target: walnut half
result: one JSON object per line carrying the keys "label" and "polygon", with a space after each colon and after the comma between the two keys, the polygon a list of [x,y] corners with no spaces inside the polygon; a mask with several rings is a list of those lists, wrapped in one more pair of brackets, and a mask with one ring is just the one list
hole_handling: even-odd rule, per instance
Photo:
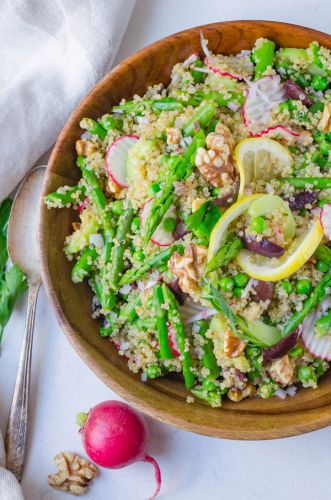
{"label": "walnut half", "polygon": [[220,188],[228,185],[232,185],[234,180],[234,167],[233,150],[235,143],[231,132],[227,127],[220,123],[218,123],[215,129],[215,131],[207,135],[206,142],[207,149],[202,147],[198,148],[195,160],[195,164],[207,181],[214,186]]}
{"label": "walnut half", "polygon": [[205,264],[207,256],[207,247],[196,245],[187,245],[187,246],[182,257],[179,252],[174,252],[168,263],[168,268],[175,276],[179,278],[179,285],[183,292],[194,294],[198,289],[198,282],[202,274]]}
{"label": "walnut half", "polygon": [[228,398],[232,401],[235,402],[239,402],[243,399],[247,397],[251,398],[255,396],[256,392],[256,387],[251,384],[247,384],[247,385],[243,390],[237,389],[230,389],[227,394]]}
{"label": "walnut half", "polygon": [[97,469],[95,465],[83,458],[71,452],[61,452],[54,457],[54,461],[58,471],[56,474],[52,474],[48,476],[48,484],[53,488],[78,496],[83,495],[87,490],[90,483],[94,478],[97,473]]}

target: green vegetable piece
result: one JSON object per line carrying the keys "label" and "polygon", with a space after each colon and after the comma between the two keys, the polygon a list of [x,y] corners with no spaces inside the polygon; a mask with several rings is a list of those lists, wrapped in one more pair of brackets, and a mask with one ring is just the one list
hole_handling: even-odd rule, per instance
{"label": "green vegetable piece", "polygon": [[88,417],[88,414],[85,412],[79,412],[76,416],[76,422],[79,427],[82,427],[85,423]]}
{"label": "green vegetable piece", "polygon": [[184,107],[182,103],[177,101],[173,98],[169,97],[153,101],[152,104],[152,110],[155,112],[165,111],[180,110]]}
{"label": "green vegetable piece", "polygon": [[170,232],[172,233],[174,230],[177,224],[177,222],[176,218],[171,217],[167,217],[163,219],[162,224],[165,231]]}
{"label": "green vegetable piece", "polygon": [[310,106],[308,111],[314,114],[318,112],[319,111],[323,111],[324,109],[324,103],[322,102],[317,102]]}
{"label": "green vegetable piece", "polygon": [[203,347],[203,354],[201,362],[203,367],[209,370],[209,374],[206,379],[212,380],[218,378],[220,374],[220,370],[215,357],[212,340],[206,337],[206,332],[208,331],[209,325],[209,321],[204,319],[197,321],[197,325],[199,328],[198,332],[205,340]]}
{"label": "green vegetable piece", "polygon": [[159,345],[160,357],[163,359],[170,359],[175,358],[170,347],[169,342],[168,333],[167,314],[166,310],[162,307],[164,304],[164,298],[161,284],[156,286],[155,286],[153,291],[154,297],[154,302],[157,319],[157,326]]}
{"label": "green vegetable piece", "polygon": [[325,262],[324,263],[321,259],[317,264],[316,267],[318,271],[325,273],[329,272],[330,268],[330,265]]}
{"label": "green vegetable piece", "polygon": [[267,399],[273,396],[275,393],[278,387],[274,382],[269,382],[271,383],[263,382],[258,388],[257,393],[261,398],[266,399]]}
{"label": "green vegetable piece", "polygon": [[323,155],[328,157],[329,156],[329,152],[331,148],[331,144],[327,141],[326,140],[321,142],[319,147],[322,154]]}
{"label": "green vegetable piece", "polygon": [[227,243],[222,247],[218,251],[212,258],[208,263],[206,267],[205,274],[207,274],[221,267],[226,265],[235,258],[243,247],[242,241],[238,238],[237,238]]}
{"label": "green vegetable piece", "polygon": [[[64,207],[68,205],[74,205],[84,200],[85,196],[85,186],[77,185],[72,187],[68,187],[64,192],[53,192],[45,196],[44,199],[45,203],[50,207]],[[64,189],[60,187],[61,191]]]}
{"label": "green vegetable piece", "polygon": [[111,257],[112,265],[110,273],[110,282],[113,288],[117,288],[120,276],[123,270],[123,258],[125,250],[128,245],[128,235],[132,220],[135,211],[130,207],[125,210],[123,214],[119,216],[117,227],[116,241],[117,239],[118,244],[113,247]]}
{"label": "green vegetable piece", "polygon": [[295,178],[282,178],[277,180],[280,182],[286,182],[290,185],[293,186],[298,189],[304,189],[311,186],[316,187],[320,189],[327,189],[331,188],[331,177],[324,178],[320,177],[311,177],[301,178],[297,177]]}
{"label": "green vegetable piece", "polygon": [[83,176],[88,186],[89,193],[98,211],[102,212],[107,204],[106,198],[100,186],[98,179],[93,171],[84,166],[81,168]]}
{"label": "green vegetable piece", "polygon": [[285,337],[294,330],[301,324],[303,320],[325,297],[331,285],[331,274],[325,274],[321,280],[315,288],[310,294],[304,301],[303,306],[301,310],[294,313],[292,317],[283,325],[282,333],[282,337]]}
{"label": "green vegetable piece", "polygon": [[138,216],[134,216],[132,221],[131,228],[137,232],[139,231],[141,226],[140,222],[140,218]]}
{"label": "green vegetable piece", "polygon": [[138,314],[136,313],[136,309],[141,303],[141,299],[139,293],[137,293],[130,298],[129,302],[122,306],[120,312],[118,319],[119,323],[123,325],[124,323],[129,322],[133,322],[137,317],[138,319]]}
{"label": "green vegetable piece", "polygon": [[86,248],[76,262],[72,270],[71,275],[72,280],[75,284],[83,281],[83,279],[90,275],[93,268],[94,263],[97,257],[97,253],[95,248]]}
{"label": "green vegetable piece", "polygon": [[106,131],[114,129],[117,128],[117,124],[115,118],[112,116],[108,114],[106,114],[101,118],[100,123]]}
{"label": "green vegetable piece", "polygon": [[310,280],[306,279],[300,279],[296,281],[296,292],[299,294],[309,294],[312,288],[312,286]]}
{"label": "green vegetable piece", "polygon": [[159,183],[156,182],[154,183],[149,186],[149,191],[152,196],[159,192],[161,189],[161,188]]}
{"label": "green vegetable piece", "polygon": [[[10,318],[15,305],[20,296],[27,290],[28,286],[27,280],[24,274],[21,270],[18,265],[14,264],[3,276],[2,280],[0,282],[0,344],[2,339],[4,329]],[[6,219],[2,219],[1,223],[3,228],[4,220]]]}
{"label": "green vegetable piece", "polygon": [[312,86],[315,90],[319,91],[320,90],[325,90],[329,85],[328,79],[325,76],[315,75],[312,80]]}
{"label": "green vegetable piece", "polygon": [[301,345],[297,345],[289,351],[289,356],[293,358],[296,358],[302,355],[303,353],[303,347]]}
{"label": "green vegetable piece", "polygon": [[292,283],[291,285],[290,281],[286,280],[280,283],[280,286],[284,289],[287,294],[290,294],[292,292],[293,288]]}
{"label": "green vegetable piece", "polygon": [[261,349],[255,346],[249,345],[248,345],[245,350],[246,355],[251,359],[257,358],[259,357],[261,353]]}
{"label": "green vegetable piece", "polygon": [[0,205],[0,280],[5,270],[8,259],[7,242],[7,229],[11,208],[12,204],[12,200],[6,198]]}
{"label": "green vegetable piece", "polygon": [[251,229],[257,233],[260,234],[264,233],[264,232],[267,228],[267,223],[264,217],[262,216],[252,217],[250,224]]}
{"label": "green vegetable piece", "polygon": [[220,288],[225,292],[230,292],[233,290],[234,286],[234,281],[232,278],[228,277],[224,277],[220,280],[219,284]]}
{"label": "green vegetable piece", "polygon": [[269,40],[265,40],[260,43],[258,47],[255,46],[252,52],[252,57],[251,55],[252,60],[255,64],[255,75],[254,80],[262,77],[268,68],[272,67],[275,49],[275,43]]}
{"label": "green vegetable piece", "polygon": [[221,397],[220,393],[214,390],[215,391],[208,391],[206,388],[202,387],[196,387],[191,390],[192,394],[200,399],[204,400],[210,404],[210,406],[214,408],[221,407],[222,400]]}
{"label": "green vegetable piece", "polygon": [[152,379],[158,378],[162,375],[162,371],[160,366],[155,364],[151,364],[153,365],[149,365],[146,370],[147,378]]}
{"label": "green vegetable piece", "polygon": [[301,366],[298,368],[297,375],[299,380],[303,383],[311,381],[316,379],[316,376],[312,368],[308,366]]}
{"label": "green vegetable piece", "polygon": [[124,210],[123,205],[123,201],[121,200],[115,200],[117,201],[113,201],[110,208],[111,208],[111,210],[114,214],[119,216],[119,215],[123,214]]}
{"label": "green vegetable piece", "polygon": [[327,334],[331,333],[331,310],[329,310],[326,314],[322,316],[316,321],[315,326],[315,331],[318,336],[321,337],[325,336]]}
{"label": "green vegetable piece", "polygon": [[[191,70],[191,74],[193,78],[195,83],[200,83],[204,80],[206,75],[203,72],[195,70]],[[203,61],[202,61],[199,59],[198,58],[195,62],[195,67],[200,68],[202,68],[204,65]]]}
{"label": "green vegetable piece", "polygon": [[312,59],[312,63],[318,67],[322,69],[323,69],[323,64],[320,58],[320,48],[318,42],[312,42],[309,47],[311,52]]}
{"label": "green vegetable piece", "polygon": [[193,136],[196,130],[197,126],[203,128],[207,127],[207,126],[214,116],[216,112],[216,108],[214,102],[210,101],[204,104],[203,104],[198,108],[193,116],[183,127],[183,136]]}
{"label": "green vegetable piece", "polygon": [[243,289],[240,287],[234,287],[233,291],[233,295],[237,298],[240,298],[243,292]]}
{"label": "green vegetable piece", "polygon": [[247,274],[242,273],[238,273],[238,274],[234,276],[234,280],[235,286],[240,287],[245,287],[247,284],[249,280],[249,278],[247,275]]}
{"label": "green vegetable piece", "polygon": [[88,118],[83,118],[80,123],[80,127],[86,130],[92,134],[97,136],[102,140],[104,140],[107,134],[107,129],[106,131],[102,124],[92,119]]}
{"label": "green vegetable piece", "polygon": [[315,256],[319,259],[324,263],[329,264],[327,265],[331,266],[331,250],[327,245],[323,245],[323,243],[321,246],[320,244],[315,252]]}
{"label": "green vegetable piece", "polygon": [[282,62],[287,62],[293,64],[297,64],[299,60],[303,62],[307,61],[308,63],[308,54],[306,49],[300,48],[282,48],[277,51],[277,59],[280,64],[284,63]]}
{"label": "green vegetable piece", "polygon": [[261,347],[270,347],[274,345],[279,342],[282,338],[280,330],[274,326],[270,326],[262,321],[258,320],[249,321],[239,316],[236,316],[237,322],[240,329],[249,341]]}
{"label": "green vegetable piece", "polygon": [[119,282],[119,286],[132,283],[143,277],[150,269],[155,268],[159,268],[160,265],[168,261],[173,253],[175,251],[180,249],[180,245],[174,245],[164,250],[157,254],[150,256],[144,263],[140,268],[133,268],[128,270],[122,277]]}
{"label": "green vegetable piece", "polygon": [[192,371],[193,367],[193,361],[189,347],[189,340],[186,334],[185,328],[179,309],[178,303],[174,295],[168,287],[163,283],[162,288],[165,301],[168,303],[168,318],[174,330],[176,339],[182,359],[182,368],[185,384],[188,389],[192,389],[195,381],[195,376]]}

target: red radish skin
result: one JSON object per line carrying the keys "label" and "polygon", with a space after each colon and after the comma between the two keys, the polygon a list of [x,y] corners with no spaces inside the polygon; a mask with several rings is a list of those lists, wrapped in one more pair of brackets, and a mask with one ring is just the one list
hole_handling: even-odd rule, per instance
{"label": "red radish skin", "polygon": [[174,356],[179,357],[180,355],[177,344],[175,338],[175,332],[173,327],[171,323],[168,323],[168,334],[169,344],[172,352]]}
{"label": "red radish skin", "polygon": [[161,474],[159,466],[155,459],[147,454],[147,447],[149,435],[146,423],[142,416],[127,404],[119,401],[111,400],[100,403],[92,408],[88,414],[85,423],[80,429],[83,445],[89,458],[99,466],[111,469],[123,468],[135,462],[142,461],[151,463],[154,467],[156,483],[156,490],[151,498],[155,498],[159,493],[161,485]]}
{"label": "red radish skin", "polygon": [[250,136],[255,137],[261,137],[265,136],[269,137],[273,137],[277,136],[277,132],[279,132],[285,140],[290,140],[296,137],[300,137],[300,133],[296,132],[285,126],[279,124],[265,129],[260,132],[250,132]]}
{"label": "red radish skin", "polygon": [[323,231],[325,235],[328,240],[331,240],[331,204],[327,204],[325,205],[324,205],[320,213],[320,221]]}
{"label": "red radish skin", "polygon": [[204,61],[208,69],[210,69],[213,73],[218,74],[222,76],[227,77],[240,81],[243,79],[241,76],[233,74],[229,72],[225,72],[220,70],[220,69],[213,66],[209,63],[209,59],[206,57]]}
{"label": "red radish skin", "polygon": [[126,181],[126,156],[128,151],[139,138],[138,136],[134,135],[127,134],[117,138],[111,145],[108,150],[106,156],[106,161],[105,163],[107,172],[112,181],[117,185],[123,188],[127,188],[129,187]]}
{"label": "red radish skin", "polygon": [[78,213],[81,214],[82,212],[86,207],[89,202],[90,202],[90,198],[88,197],[86,197],[82,202],[78,204],[77,209]]}
{"label": "red radish skin", "polygon": [[303,323],[302,336],[302,341],[305,347],[314,357],[319,358],[323,360],[331,361],[331,340],[329,336],[319,337],[315,335],[314,330],[314,326],[317,318],[315,312],[311,312],[305,319]]}

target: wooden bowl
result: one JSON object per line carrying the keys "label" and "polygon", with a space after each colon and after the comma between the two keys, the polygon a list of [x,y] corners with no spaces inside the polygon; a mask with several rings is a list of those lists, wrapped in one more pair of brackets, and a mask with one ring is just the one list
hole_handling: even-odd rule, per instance
{"label": "wooden bowl", "polygon": [[[300,434],[327,426],[331,423],[331,376],[325,376],[317,390],[299,390],[296,396],[281,400],[275,397],[268,400],[256,399],[233,403],[225,399],[222,409],[214,409],[198,401],[194,404],[186,404],[187,393],[182,382],[169,378],[142,383],[139,376],[131,373],[127,368],[125,360],[119,356],[110,341],[99,336],[97,322],[91,318],[91,293],[87,284],[73,285],[70,276],[71,264],[66,259],[63,252],[64,238],[72,231],[71,224],[77,217],[72,209],[49,210],[43,205],[41,212],[40,240],[43,281],[49,298],[56,312],[60,325],[75,349],[86,363],[102,380],[127,401],[152,417],[187,430],[211,436],[235,439],[268,439]],[[88,94],[71,116],[57,140],[48,165],[44,187],[44,195],[65,184],[74,185],[81,175],[75,164],[75,142],[82,133],[78,123],[85,116],[96,118],[109,111],[111,107],[123,98],[130,98],[135,94],[143,94],[149,85],[161,82],[168,84],[173,65],[196,51],[201,52],[199,33],[202,29],[212,51],[228,54],[236,53],[243,49],[251,49],[258,37],[272,38],[279,46],[307,47],[311,41],[316,40],[327,47],[331,47],[331,36],[303,27],[283,23],[259,21],[237,21],[212,24],[187,30],[170,36],[147,47],[130,57],[115,68]]]}

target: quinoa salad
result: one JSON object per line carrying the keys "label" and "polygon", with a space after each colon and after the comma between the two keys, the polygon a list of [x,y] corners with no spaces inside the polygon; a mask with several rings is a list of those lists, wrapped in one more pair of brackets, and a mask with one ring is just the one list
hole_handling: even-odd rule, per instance
{"label": "quinoa salad", "polygon": [[84,132],[76,143],[77,165],[82,175],[77,185],[62,187],[44,197],[49,208],[71,208],[77,211],[77,221],[64,243],[64,252],[72,264],[73,283],[87,281],[93,292],[92,315],[100,324],[100,335],[112,343],[133,373],[140,374],[142,382],[165,376],[181,378],[188,391],[187,402],[202,400],[214,407],[220,407],[225,396],[235,403],[247,398],[291,397],[300,388],[316,388],[320,377],[328,370],[331,357],[331,176],[331,51],[313,41],[308,48],[278,48],[273,41],[259,38],[252,49],[233,55],[213,54],[201,33],[201,51],[174,65],[169,85],[159,84],[149,87],[145,95],[122,101],[97,120],[85,118],[79,123]]}

